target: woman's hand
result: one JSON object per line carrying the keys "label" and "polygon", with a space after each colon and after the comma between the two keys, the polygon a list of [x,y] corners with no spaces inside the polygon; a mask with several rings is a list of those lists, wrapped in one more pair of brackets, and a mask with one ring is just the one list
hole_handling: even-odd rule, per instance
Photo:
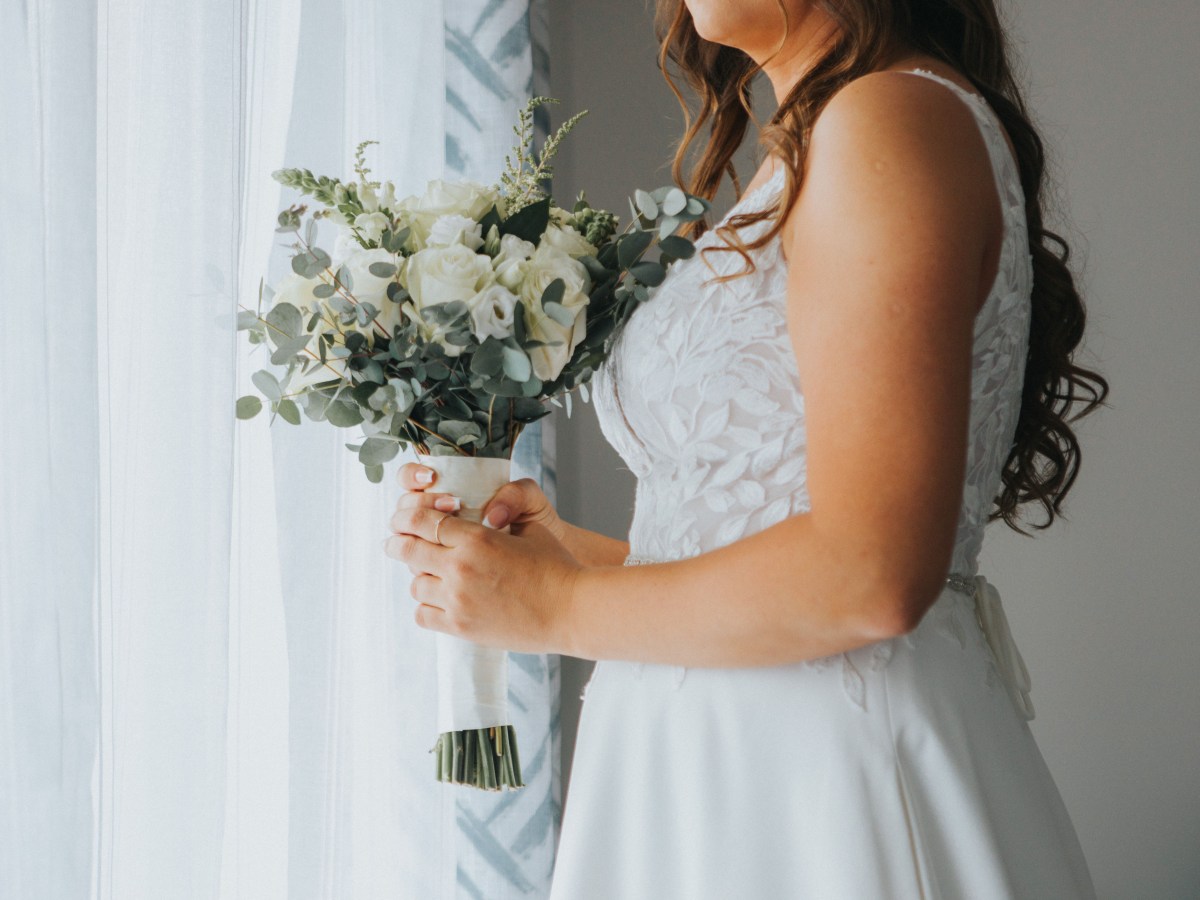
{"label": "woman's hand", "polygon": [[[566,616],[579,564],[553,532],[562,525],[545,495],[527,478],[504,486],[485,506],[483,526],[452,515],[460,506],[457,498],[431,490],[437,474],[412,462],[400,468],[399,479],[408,490],[400,499],[391,521],[393,534],[384,545],[388,555],[407,564],[414,577],[410,591],[418,604],[414,615],[418,626],[451,634],[482,645],[522,652],[567,652]],[[512,534],[498,530],[511,522]],[[434,477],[424,482],[422,470]]]}
{"label": "woman's hand", "polygon": [[[543,491],[533,479],[524,478],[509,483],[500,488],[483,509],[483,520],[491,527],[499,529],[509,525],[513,534],[520,535],[529,524],[537,524],[545,528],[559,540],[563,540],[564,524]],[[444,494],[433,493],[437,474],[433,469],[411,462],[401,466],[397,474],[398,480],[407,493],[400,498],[397,509],[411,507],[428,507],[448,512],[456,512],[459,507],[455,500]]]}

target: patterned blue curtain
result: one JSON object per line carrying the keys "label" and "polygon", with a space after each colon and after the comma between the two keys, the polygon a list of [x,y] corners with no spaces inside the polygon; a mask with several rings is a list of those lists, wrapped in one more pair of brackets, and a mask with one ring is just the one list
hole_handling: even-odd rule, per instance
{"label": "patterned blue curtain", "polygon": [[[491,900],[545,896],[549,888],[561,814],[559,657],[552,655],[510,654],[509,703],[514,715],[526,788],[498,795],[460,790],[453,791],[454,819],[457,825],[457,896]],[[512,145],[515,114],[530,96],[549,93],[548,18],[546,0],[469,0],[445,5],[445,176],[493,183],[498,179],[506,153]],[[549,416],[524,430],[515,448],[513,478],[533,477],[554,500],[553,428]],[[537,109],[535,140],[539,147],[550,128],[546,105]]]}

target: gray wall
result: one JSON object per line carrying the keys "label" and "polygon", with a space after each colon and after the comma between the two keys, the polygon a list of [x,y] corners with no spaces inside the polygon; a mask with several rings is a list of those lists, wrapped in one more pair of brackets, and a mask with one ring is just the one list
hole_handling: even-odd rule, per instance
{"label": "gray wall", "polygon": [[[1090,312],[1087,363],[1099,366],[1112,383],[1111,405],[1077,426],[1086,457],[1063,520],[1031,540],[993,524],[979,565],[1004,595],[1012,629],[1032,674],[1037,715],[1032,727],[1076,823],[1102,898],[1200,897],[1200,583],[1190,566],[1200,555],[1195,522],[1200,503],[1200,371],[1195,350],[1200,338],[1200,246],[1196,234],[1200,215],[1200,70],[1193,50],[1200,30],[1200,4],[1179,0],[1130,5],[1104,0],[1061,0],[1053,5],[1023,0],[1006,5],[1029,100],[1050,151],[1063,200],[1054,222],[1071,242]],[[561,151],[555,185],[561,202],[584,186],[596,204],[623,211],[632,188],[666,184],[672,141],[682,126],[676,105],[656,68],[650,8],[643,0],[556,0],[552,5],[553,84],[564,113],[587,107],[591,112]],[[626,536],[632,509],[633,479],[598,431],[591,406],[577,405],[572,419],[558,415],[560,510],[568,520],[614,536]],[[581,688],[591,663],[569,660],[564,669],[564,774],[568,773]],[[769,115],[771,94],[761,89],[760,116]],[[748,146],[743,178],[752,173],[754,147]],[[733,199],[729,193],[718,199],[718,213]]]}

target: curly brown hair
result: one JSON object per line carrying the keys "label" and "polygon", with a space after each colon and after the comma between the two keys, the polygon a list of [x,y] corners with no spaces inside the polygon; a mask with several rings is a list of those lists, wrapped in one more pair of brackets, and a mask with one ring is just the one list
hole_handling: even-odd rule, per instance
{"label": "curly brown hair", "polygon": [[[936,58],[964,75],[997,113],[1014,146],[1026,203],[1027,226],[1034,273],[1029,344],[1018,424],[1002,473],[1003,486],[988,521],[1000,518],[1020,534],[1019,508],[1032,501],[1043,506],[1047,519],[1033,528],[1049,528],[1076,479],[1081,459],[1080,443],[1069,424],[1105,404],[1109,383],[1097,372],[1076,365],[1072,358],[1083,337],[1086,318],[1084,304],[1067,263],[1070,251],[1066,241],[1043,225],[1045,153],[1043,143],[1032,123],[1007,57],[1005,32],[991,0],[814,0],[838,27],[826,50],[795,84],[759,132],[759,142],[785,166],[781,199],[763,211],[734,214],[718,230],[729,247],[709,246],[706,250],[735,249],[754,267],[746,250],[763,246],[779,232],[800,191],[809,136],[815,120],[832,96],[850,81],[889,65],[899,48]],[[656,33],[660,44],[659,67],[684,111],[685,128],[672,161],[672,178],[692,193],[712,200],[726,173],[739,193],[742,187],[732,160],[753,119],[750,83],[762,67],[741,50],[701,39],[683,0],[656,0]],[[708,140],[686,179],[683,175],[689,148],[708,123]],[[766,218],[773,218],[772,227],[747,245],[736,230]],[[669,72],[671,62],[700,100],[695,115]],[[706,219],[691,223],[683,232],[695,239],[709,229]],[[1082,409],[1072,413],[1074,404],[1086,401]],[[747,272],[717,278],[723,282]]]}

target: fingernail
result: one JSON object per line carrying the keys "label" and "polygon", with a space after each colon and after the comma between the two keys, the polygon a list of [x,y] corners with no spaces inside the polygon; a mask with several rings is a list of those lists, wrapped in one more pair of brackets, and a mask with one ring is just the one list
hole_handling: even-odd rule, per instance
{"label": "fingernail", "polygon": [[427,484],[432,483],[434,476],[434,471],[427,468],[422,468],[417,470],[415,476],[415,480],[419,483]]}
{"label": "fingernail", "polygon": [[437,498],[434,502],[434,507],[440,511],[453,512],[458,511],[461,507],[461,502],[460,498],[450,495],[446,495]]}
{"label": "fingernail", "polygon": [[502,505],[497,505],[489,511],[482,524],[486,527],[497,529],[501,528],[507,523],[509,515],[508,509]]}

